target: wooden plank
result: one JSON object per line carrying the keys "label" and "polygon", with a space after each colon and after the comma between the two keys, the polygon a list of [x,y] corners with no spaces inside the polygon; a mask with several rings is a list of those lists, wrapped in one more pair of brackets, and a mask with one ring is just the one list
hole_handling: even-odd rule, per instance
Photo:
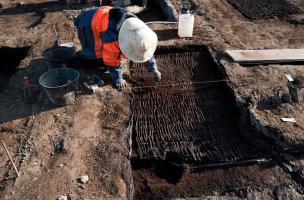
{"label": "wooden plank", "polygon": [[226,50],[226,52],[235,62],[240,63],[273,63],[294,62],[299,62],[304,61],[304,49],[269,49],[265,50]]}

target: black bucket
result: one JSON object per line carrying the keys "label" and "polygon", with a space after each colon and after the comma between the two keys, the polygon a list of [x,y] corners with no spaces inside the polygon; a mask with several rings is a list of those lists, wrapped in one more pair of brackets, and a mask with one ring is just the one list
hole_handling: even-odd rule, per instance
{"label": "black bucket", "polygon": [[55,46],[47,49],[43,52],[43,56],[49,63],[50,68],[55,69],[53,68],[57,68],[64,67],[66,62],[70,60],[76,55],[76,51],[75,48],[71,47],[59,46]]}
{"label": "black bucket", "polygon": [[57,69],[53,69],[46,72],[40,76],[39,81],[40,84],[44,89],[47,95],[50,99],[53,104],[57,105],[62,106],[74,103],[75,101],[75,92],[78,88],[79,72],[73,69],[67,68],[59,68]]}

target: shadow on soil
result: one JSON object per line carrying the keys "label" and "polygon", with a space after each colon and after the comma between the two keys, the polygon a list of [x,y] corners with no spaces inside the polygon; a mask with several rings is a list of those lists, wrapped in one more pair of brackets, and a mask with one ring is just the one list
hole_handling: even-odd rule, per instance
{"label": "shadow on soil", "polygon": [[48,1],[50,2],[36,3],[31,3],[23,5],[17,4],[17,5],[13,7],[5,8],[4,9],[0,11],[0,15],[13,15],[29,13],[33,12],[44,13],[51,12],[55,12],[72,9],[82,9],[90,6],[90,4],[75,4],[68,6],[65,1]]}
{"label": "shadow on soil", "polygon": [[28,53],[31,48],[30,46],[26,46],[28,47],[12,48],[8,47],[4,47],[0,48],[0,61],[1,65],[0,70],[0,93],[9,79],[17,70],[22,60],[26,57]]}
{"label": "shadow on soil", "polygon": [[28,28],[33,28],[42,23],[42,21],[46,15],[45,14],[44,12],[40,11],[35,11],[34,17],[35,16],[39,18],[31,24]]}
{"label": "shadow on soil", "polygon": [[[23,69],[17,69],[17,66],[24,57],[20,57],[21,60],[17,62],[14,56],[8,58],[14,59],[10,63],[16,64],[14,65],[8,65],[7,70],[12,72],[9,76],[5,76],[2,91],[0,90],[1,101],[0,104],[0,124],[14,120],[24,118],[58,108],[60,106],[53,105],[39,83],[40,76],[49,69],[49,64],[44,58],[32,59],[27,68]],[[63,64],[67,67],[74,68],[80,72],[79,84],[76,92],[76,96],[93,94],[92,91],[85,87],[83,83],[85,82],[89,83],[89,82],[93,76],[98,75],[101,79],[105,81],[105,85],[109,84],[111,79],[109,74],[103,64],[97,60],[82,60],[78,58],[74,58],[74,59]],[[24,93],[22,79],[26,75],[29,79],[30,99],[27,90],[25,94]],[[2,53],[3,60],[5,56]]]}
{"label": "shadow on soil", "polygon": [[178,30],[176,29],[167,29],[165,30],[154,30],[154,31],[157,35],[158,36],[158,40],[161,41],[169,40],[178,39]]}
{"label": "shadow on soil", "polygon": [[16,5],[15,7],[11,7],[3,9],[0,13],[0,15],[12,15],[21,14],[39,11],[42,12],[54,12],[61,11],[67,8],[64,8],[65,3],[60,3],[56,1],[49,1],[51,2],[36,3],[21,5]]}
{"label": "shadow on soil", "polygon": [[[1,110],[0,117],[0,124],[14,120],[27,117],[47,110],[54,109],[55,107],[48,106],[47,108],[40,108],[42,105],[42,101],[45,96],[40,87],[38,81],[41,74],[47,70],[47,63],[42,59],[33,59],[29,64],[28,68],[24,69],[18,69],[16,73],[8,77],[3,87],[3,91],[0,92],[2,97],[0,106]],[[24,94],[23,83],[23,77],[26,76],[29,78],[29,86],[30,96],[27,90]],[[31,98],[28,97],[31,96]]]}
{"label": "shadow on soil", "polygon": [[165,17],[161,10],[161,9],[159,5],[153,5],[151,9],[147,11],[141,13],[137,15],[141,20],[145,22],[158,21],[165,21]]}
{"label": "shadow on soil", "polygon": [[[65,0],[61,0],[57,1],[51,1],[40,3],[31,3],[22,5],[20,4],[15,5],[17,6],[2,9],[0,12],[0,15],[14,15],[27,13],[36,12],[40,15],[43,13],[51,12],[55,12],[72,9],[73,10],[77,9],[81,9],[94,6],[99,6],[97,2],[97,4],[93,2],[89,3],[85,3],[77,4],[67,5]],[[154,21],[165,20],[165,17],[161,10],[161,7],[153,1],[151,1],[150,4],[150,9],[146,11],[139,14],[137,16],[145,22],[150,21]],[[108,5],[110,5],[110,2],[106,1],[103,4],[103,6]]]}

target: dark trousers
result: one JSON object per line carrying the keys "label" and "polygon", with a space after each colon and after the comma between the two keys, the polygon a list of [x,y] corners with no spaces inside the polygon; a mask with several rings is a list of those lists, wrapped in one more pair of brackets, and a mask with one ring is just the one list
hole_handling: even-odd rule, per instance
{"label": "dark trousers", "polygon": [[[166,20],[166,21],[170,21],[175,22],[178,20],[178,15],[176,10],[172,4],[170,0],[120,0],[121,5],[125,6],[136,5],[143,7],[148,7],[152,8],[158,6],[160,6],[165,16]],[[111,0],[103,0],[103,5],[112,5],[110,4],[115,1]]]}

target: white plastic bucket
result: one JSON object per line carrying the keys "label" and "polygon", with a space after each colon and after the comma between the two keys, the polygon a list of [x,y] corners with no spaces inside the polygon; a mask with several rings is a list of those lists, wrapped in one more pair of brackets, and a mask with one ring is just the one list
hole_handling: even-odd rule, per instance
{"label": "white plastic bucket", "polygon": [[178,36],[181,37],[192,37],[193,33],[194,21],[194,15],[190,14],[180,14],[179,17],[178,32]]}

